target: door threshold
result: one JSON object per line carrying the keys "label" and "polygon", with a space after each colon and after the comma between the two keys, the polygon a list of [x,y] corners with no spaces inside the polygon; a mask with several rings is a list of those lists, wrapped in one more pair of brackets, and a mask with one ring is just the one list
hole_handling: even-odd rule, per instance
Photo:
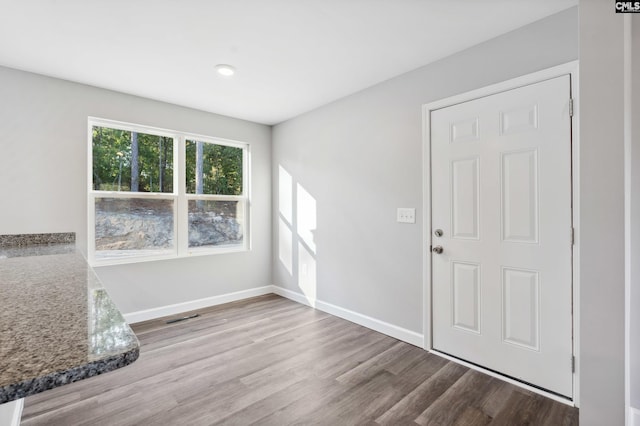
{"label": "door threshold", "polygon": [[439,351],[432,349],[428,349],[428,352],[469,368],[483,373],[532,392],[575,408],[575,402],[571,399],[520,381],[513,378],[485,368]]}

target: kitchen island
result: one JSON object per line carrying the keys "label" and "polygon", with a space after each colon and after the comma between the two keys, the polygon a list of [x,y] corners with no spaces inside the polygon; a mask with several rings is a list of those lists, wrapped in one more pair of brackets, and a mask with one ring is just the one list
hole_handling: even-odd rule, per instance
{"label": "kitchen island", "polygon": [[[82,255],[75,251],[75,245],[66,240],[60,242],[60,234],[38,234],[38,236],[0,236],[0,404],[22,399],[27,396],[123,367],[135,361],[140,353],[138,340]],[[26,244],[38,240],[38,244]],[[48,241],[46,235],[53,235]]]}

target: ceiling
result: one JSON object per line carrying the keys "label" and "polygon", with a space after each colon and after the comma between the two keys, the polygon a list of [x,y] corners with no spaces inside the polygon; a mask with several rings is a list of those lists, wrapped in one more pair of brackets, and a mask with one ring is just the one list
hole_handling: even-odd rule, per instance
{"label": "ceiling", "polygon": [[[0,65],[42,74],[266,124],[278,123],[337,99],[578,4],[578,0],[140,0],[0,0]],[[215,64],[232,64],[238,71],[233,78],[220,77],[214,72]]]}

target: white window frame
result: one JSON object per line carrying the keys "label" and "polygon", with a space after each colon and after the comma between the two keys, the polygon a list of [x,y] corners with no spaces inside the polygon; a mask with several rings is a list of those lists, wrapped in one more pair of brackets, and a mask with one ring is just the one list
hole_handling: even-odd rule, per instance
{"label": "white window frame", "polygon": [[[250,163],[251,159],[249,143],[179,131],[93,117],[88,117],[87,135],[88,141],[88,163],[87,172],[88,204],[87,208],[88,240],[87,248],[89,263],[94,266],[121,264],[227,253],[242,252],[251,250],[251,242]],[[126,192],[93,190],[93,130],[94,126],[130,131],[173,138],[173,193]],[[100,198],[145,199],[164,199],[173,200],[174,227],[174,248],[170,252],[159,254],[144,254],[100,259],[96,258],[95,241],[95,201]],[[186,189],[186,140],[198,141],[243,149],[243,170],[242,195],[187,194]],[[243,206],[243,241],[241,245],[193,247],[188,247],[188,201],[198,199],[220,201],[240,201]]]}

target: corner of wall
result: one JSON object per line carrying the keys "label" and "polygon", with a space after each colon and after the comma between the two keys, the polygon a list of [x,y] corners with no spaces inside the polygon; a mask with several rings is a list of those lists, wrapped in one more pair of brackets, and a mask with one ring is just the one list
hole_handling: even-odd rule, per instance
{"label": "corner of wall", "polygon": [[251,289],[230,293],[215,296],[186,302],[158,307],[134,312],[127,313],[123,315],[127,323],[131,324],[177,314],[179,314],[195,310],[218,305],[257,296],[274,293],[273,286],[269,285],[268,286],[258,287]]}
{"label": "corner of wall", "polygon": [[309,297],[303,294],[274,285],[272,287],[273,293],[297,302],[314,308],[378,332],[389,336],[421,348],[424,346],[424,338],[422,334],[361,314],[335,305],[324,301]]}

